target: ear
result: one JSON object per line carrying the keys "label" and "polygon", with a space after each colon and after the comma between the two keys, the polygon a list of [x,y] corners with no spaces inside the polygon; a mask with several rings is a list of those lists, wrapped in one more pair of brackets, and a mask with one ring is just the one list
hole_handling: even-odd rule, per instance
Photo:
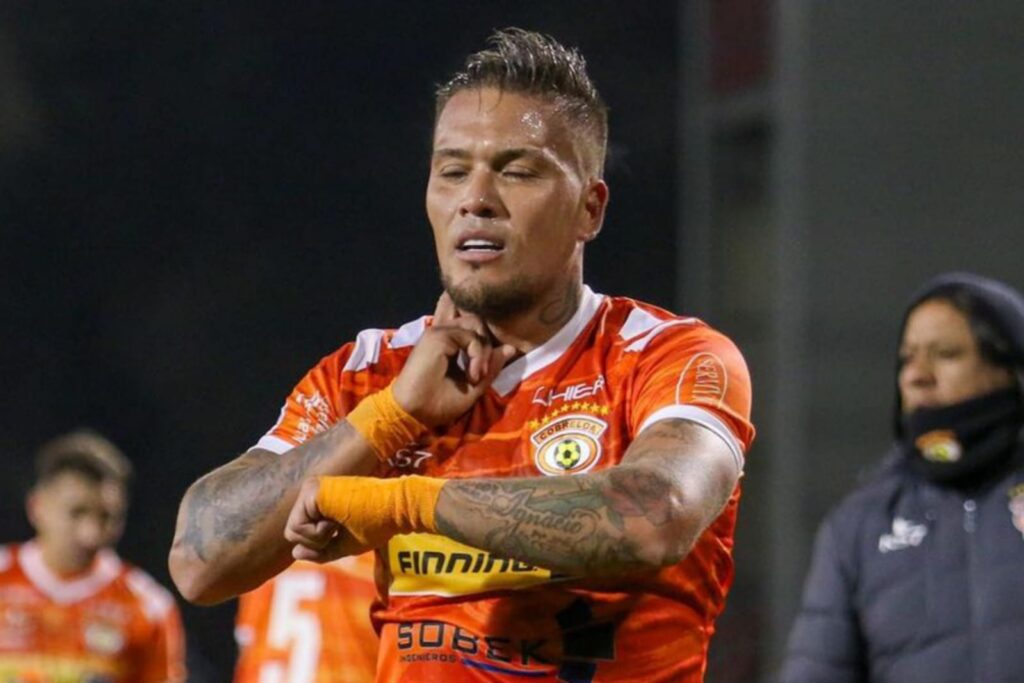
{"label": "ear", "polygon": [[42,501],[39,500],[40,494],[38,487],[33,487],[26,496],[25,503],[26,515],[33,529],[38,529],[38,511]]}
{"label": "ear", "polygon": [[589,242],[596,238],[602,228],[609,197],[609,189],[607,184],[599,178],[590,178],[585,193],[583,207],[586,217],[583,228],[579,237],[582,242]]}

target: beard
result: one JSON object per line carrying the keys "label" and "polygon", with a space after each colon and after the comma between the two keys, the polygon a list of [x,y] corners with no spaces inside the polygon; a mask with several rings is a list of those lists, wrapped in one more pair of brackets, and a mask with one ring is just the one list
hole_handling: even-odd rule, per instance
{"label": "beard", "polygon": [[499,284],[484,284],[478,283],[456,284],[446,275],[442,273],[441,278],[442,284],[452,301],[459,310],[476,315],[485,320],[501,321],[530,310],[536,303],[539,298],[524,277],[516,276],[507,282]]}

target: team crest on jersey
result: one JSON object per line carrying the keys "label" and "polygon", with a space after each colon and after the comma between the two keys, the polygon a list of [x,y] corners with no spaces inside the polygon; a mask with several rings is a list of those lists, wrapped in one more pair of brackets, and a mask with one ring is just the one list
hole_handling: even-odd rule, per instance
{"label": "team crest on jersey", "polygon": [[1008,506],[1011,513],[1011,519],[1016,529],[1024,535],[1024,484],[1019,484],[1009,489],[1008,493],[1009,501]]}
{"label": "team crest on jersey", "polygon": [[600,459],[602,452],[600,437],[607,428],[607,423],[590,415],[582,414],[571,414],[554,419],[533,432],[530,438],[534,448],[535,464],[542,473],[549,476],[557,476],[569,474],[579,474],[589,471]]}
{"label": "team crest on jersey", "polygon": [[93,622],[86,626],[84,632],[84,639],[87,646],[91,651],[103,654],[113,654],[121,651],[125,643],[124,635],[119,628],[112,624],[100,622]]}

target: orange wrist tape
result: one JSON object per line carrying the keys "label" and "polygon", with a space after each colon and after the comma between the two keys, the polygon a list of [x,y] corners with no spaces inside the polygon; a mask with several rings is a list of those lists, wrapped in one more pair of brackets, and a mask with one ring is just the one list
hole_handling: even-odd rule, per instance
{"label": "orange wrist tape", "polygon": [[381,461],[386,460],[402,447],[414,442],[427,428],[400,406],[394,397],[392,386],[390,385],[384,389],[368,396],[355,407],[346,417],[349,422],[372,447]]}
{"label": "orange wrist tape", "polygon": [[380,547],[394,535],[417,532],[436,533],[435,509],[442,488],[446,480],[414,475],[390,479],[348,476],[320,477],[316,501],[321,514],[338,522],[361,543],[370,547]]}

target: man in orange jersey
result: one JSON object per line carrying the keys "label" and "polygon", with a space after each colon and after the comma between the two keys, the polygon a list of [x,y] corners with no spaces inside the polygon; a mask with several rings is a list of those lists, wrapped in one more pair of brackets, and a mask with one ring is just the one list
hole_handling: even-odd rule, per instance
{"label": "man in orange jersey", "polygon": [[144,572],[123,562],[112,549],[123,529],[130,464],[113,444],[93,432],[79,431],[52,440],[41,448],[36,459],[37,481],[27,499],[27,513],[37,535],[30,542],[0,546],[0,680],[17,682],[174,683],[185,681],[183,638],[180,617],[172,596]]}
{"label": "man in orange jersey", "polygon": [[171,560],[172,575],[187,598],[212,603],[259,583],[295,558],[319,561],[376,548],[382,598],[373,615],[382,637],[377,681],[627,681],[695,683],[703,678],[709,641],[733,576],[732,548],[743,456],[752,439],[750,382],[743,358],[729,339],[700,322],[631,299],[599,295],[583,284],[583,251],[602,227],[609,189],[602,179],[608,116],[579,55],[546,36],[511,28],[494,34],[489,48],[469,57],[464,68],[439,89],[426,202],[445,292],[435,313],[392,330],[367,330],[313,367],[289,396],[278,421],[252,450],[194,483],[182,503]]}
{"label": "man in orange jersey", "polygon": [[373,554],[365,553],[322,564],[298,562],[255,590],[240,596],[235,633],[239,648],[239,657],[235,671],[234,683],[374,683],[378,640],[369,619],[371,605],[376,595]]}

